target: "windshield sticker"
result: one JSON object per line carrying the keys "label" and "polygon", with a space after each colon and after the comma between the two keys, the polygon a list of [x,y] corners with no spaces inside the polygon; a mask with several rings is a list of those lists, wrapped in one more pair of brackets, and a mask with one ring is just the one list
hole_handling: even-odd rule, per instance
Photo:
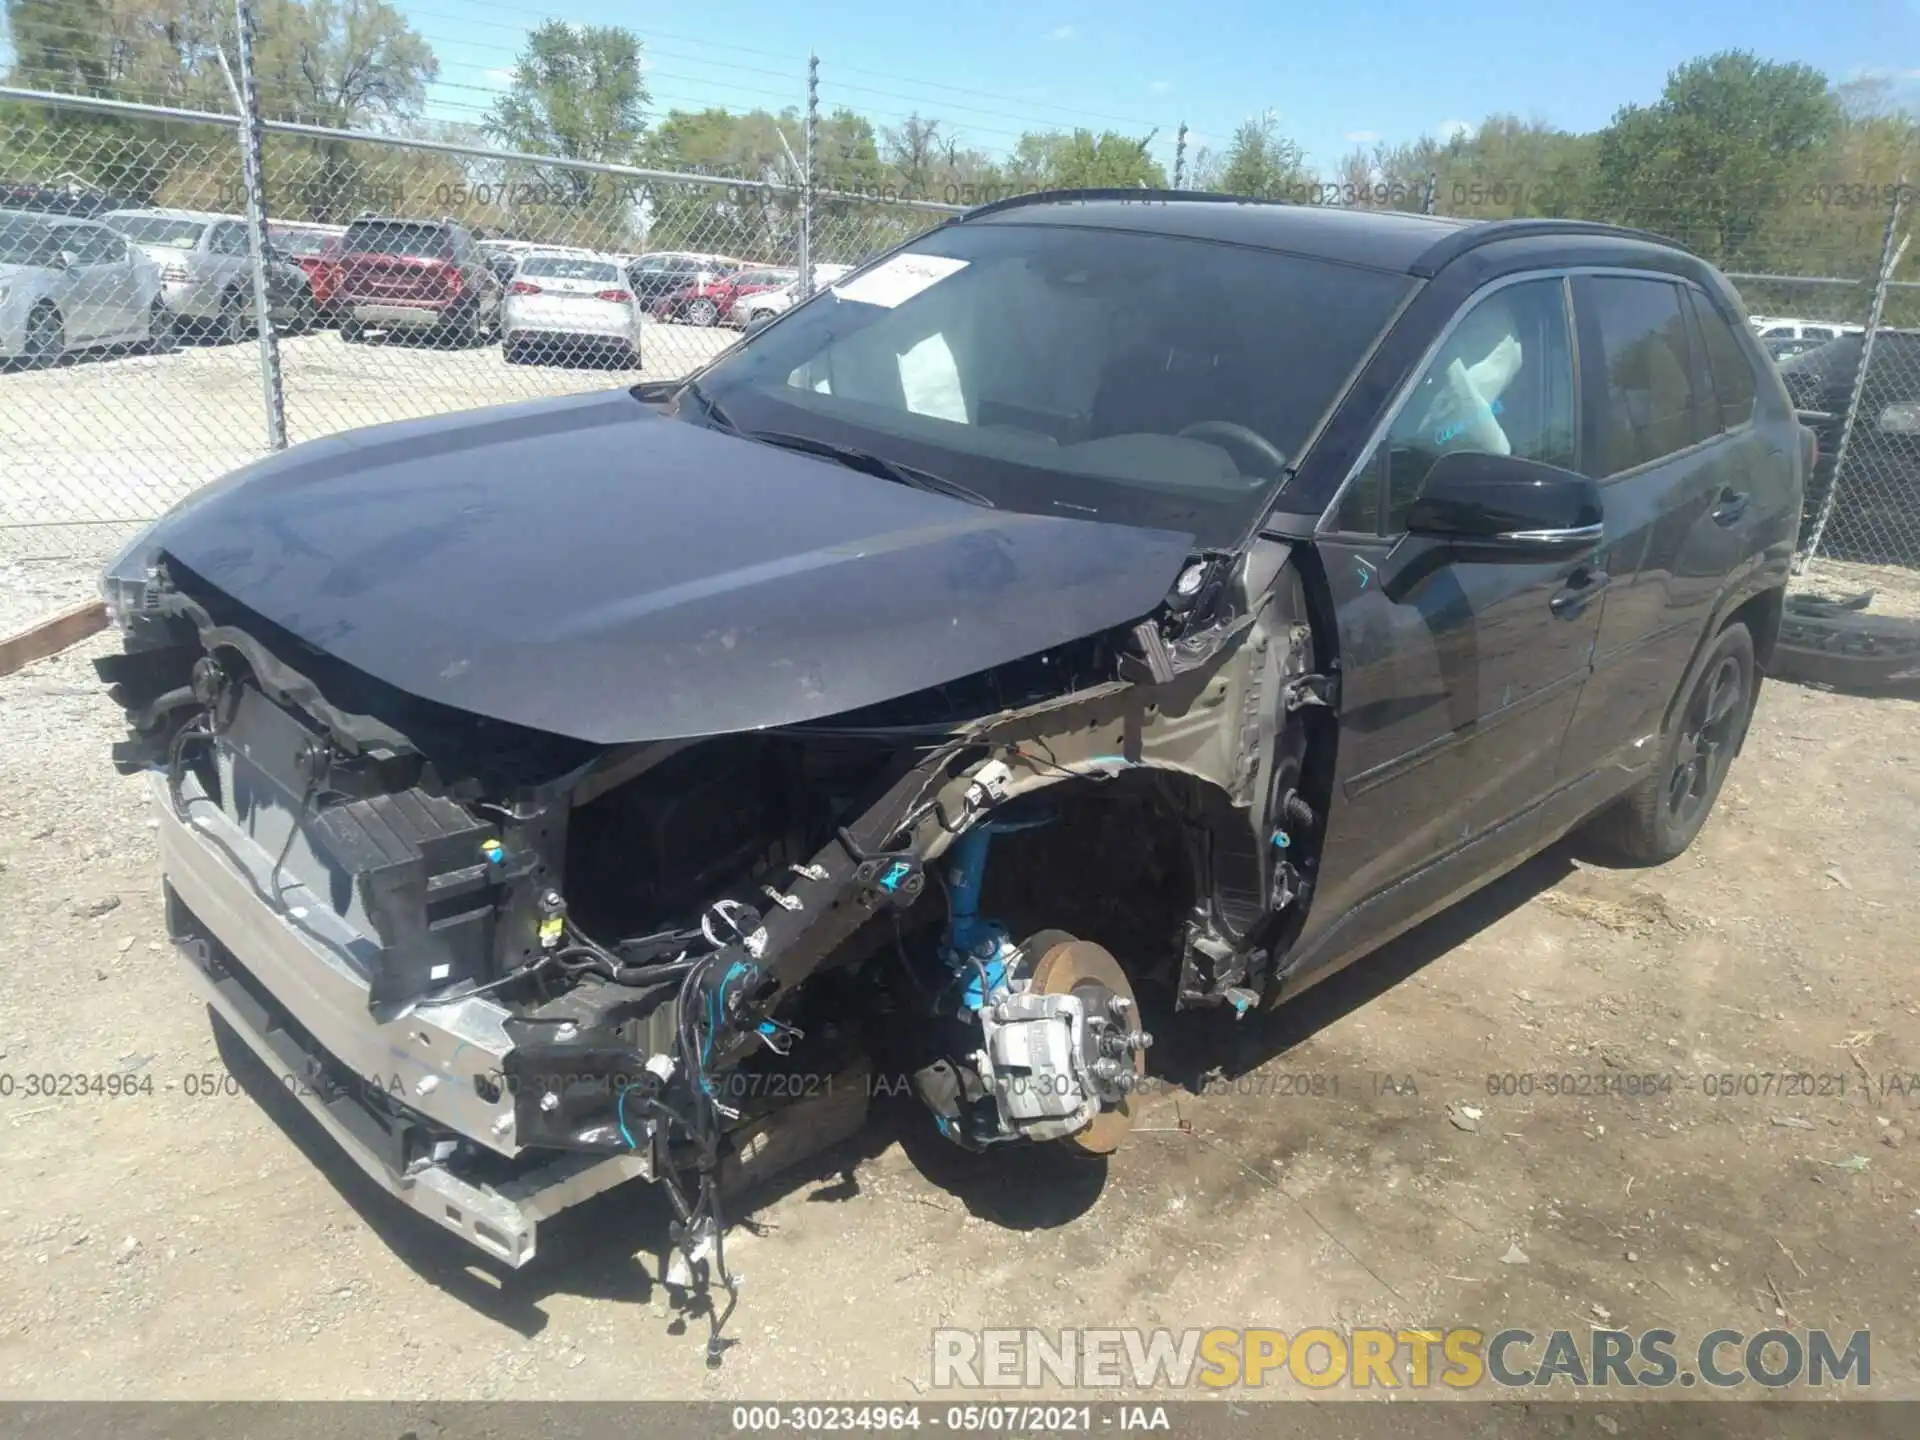
{"label": "windshield sticker", "polygon": [[968,261],[933,255],[906,254],[893,257],[875,268],[846,282],[831,287],[834,294],[842,300],[893,308],[966,267]]}

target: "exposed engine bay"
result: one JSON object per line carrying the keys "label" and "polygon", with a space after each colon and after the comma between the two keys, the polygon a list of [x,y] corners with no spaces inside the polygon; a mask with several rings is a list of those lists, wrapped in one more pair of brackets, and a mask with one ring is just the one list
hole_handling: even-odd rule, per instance
{"label": "exposed engine bay", "polygon": [[1260,542],[1244,555],[1195,558],[1154,616],[953,682],[824,720],[700,738],[603,745],[457,711],[375,679],[249,610],[167,555],[115,606],[126,650],[99,663],[130,720],[116,763],[154,776],[171,927],[210,1002],[262,1057],[309,1080],[322,1124],[412,1206],[512,1265],[530,1259],[540,1219],[629,1177],[660,1183],[677,1214],[664,1278],[709,1314],[715,1350],[735,1289],[725,1258],[724,1198],[859,1129],[877,1076],[901,1075],[946,1139],[971,1150],[1047,1142],[1105,1155],[1123,1143],[1150,1048],[1138,987],[1160,987],[1176,1006],[1225,1004],[1243,1013],[1267,998],[1309,902],[1333,736],[1302,586],[1284,542]]}

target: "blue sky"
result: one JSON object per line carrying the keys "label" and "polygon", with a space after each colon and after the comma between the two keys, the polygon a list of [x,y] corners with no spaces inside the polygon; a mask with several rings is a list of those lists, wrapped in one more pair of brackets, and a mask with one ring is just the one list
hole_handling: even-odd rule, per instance
{"label": "blue sky", "polygon": [[1838,80],[1874,70],[1910,86],[1920,81],[1920,0],[1612,0],[1604,5],[1547,5],[1510,0],[1386,0],[1279,7],[1238,0],[1189,8],[1168,0],[984,0],[969,6],[911,6],[892,0],[737,0],[725,6],[638,7],[613,0],[564,0],[549,10],[537,0],[396,0],[434,44],[444,66],[431,111],[447,119],[474,119],[504,81],[521,33],[546,16],[634,27],[648,44],[652,88],[660,106],[778,107],[801,101],[806,53],[820,54],[823,103],[852,105],[888,125],[914,110],[943,117],[972,145],[1003,152],[1024,128],[1082,125],[1161,131],[1155,150],[1170,161],[1174,129],[1185,119],[1194,143],[1222,144],[1240,118],[1271,107],[1317,165],[1328,168],[1356,141],[1409,138],[1505,110],[1577,130],[1602,126],[1620,104],[1655,98],[1670,68],[1695,56],[1731,46],[1816,65]]}

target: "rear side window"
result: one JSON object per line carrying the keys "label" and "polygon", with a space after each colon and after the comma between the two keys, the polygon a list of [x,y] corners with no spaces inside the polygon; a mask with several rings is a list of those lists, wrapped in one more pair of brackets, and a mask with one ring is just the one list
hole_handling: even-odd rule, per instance
{"label": "rear side window", "polygon": [[95,265],[121,263],[127,260],[125,242],[111,231],[96,226],[72,226],[64,228],[63,237],[81,265]]}
{"label": "rear side window", "polygon": [[355,222],[349,226],[343,247],[347,252],[379,254],[431,259],[447,259],[452,257],[451,239],[446,227],[434,224],[385,221]]}
{"label": "rear side window", "polygon": [[618,267],[610,263],[580,260],[567,257],[555,257],[542,256],[528,258],[520,267],[520,274],[527,277],[576,280],[612,284],[620,279]]}
{"label": "rear side window", "polygon": [[1738,428],[1752,420],[1756,390],[1754,373],[1747,353],[1729,325],[1707,298],[1689,291],[1689,298],[1703,340],[1711,377],[1713,396],[1706,413],[1717,418],[1717,428],[1724,431]]}
{"label": "rear side window", "polygon": [[248,255],[249,249],[245,229],[237,224],[223,224],[216,228],[209,247],[212,253],[228,256]]}
{"label": "rear side window", "polygon": [[1584,290],[1598,348],[1605,396],[1598,429],[1600,456],[1595,473],[1604,479],[1689,447],[1695,442],[1695,396],[1686,322],[1677,285],[1664,280],[1592,276]]}

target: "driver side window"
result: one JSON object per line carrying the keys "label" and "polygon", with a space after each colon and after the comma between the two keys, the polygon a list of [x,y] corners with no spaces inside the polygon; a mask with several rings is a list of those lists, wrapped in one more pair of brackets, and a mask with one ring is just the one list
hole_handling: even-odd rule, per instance
{"label": "driver side window", "polygon": [[1390,427],[1364,465],[1340,508],[1341,529],[1374,530],[1370,510],[1385,498],[1380,533],[1398,534],[1437,459],[1452,452],[1510,455],[1570,468],[1575,462],[1575,413],[1572,351],[1564,282],[1556,277],[1507,286],[1481,299],[1460,319],[1402,403]]}

